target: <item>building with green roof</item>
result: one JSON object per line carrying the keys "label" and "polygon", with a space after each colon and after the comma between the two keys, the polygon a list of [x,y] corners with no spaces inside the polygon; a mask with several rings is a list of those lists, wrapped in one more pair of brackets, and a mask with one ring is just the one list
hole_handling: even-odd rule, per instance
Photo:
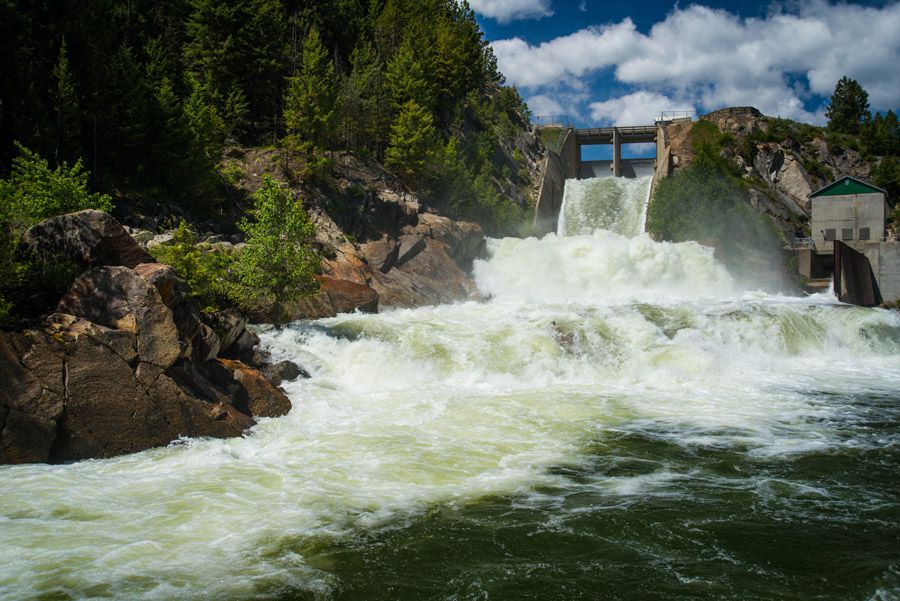
{"label": "building with green roof", "polygon": [[885,234],[886,222],[890,211],[885,190],[863,180],[849,176],[845,176],[810,194],[811,208],[810,225],[812,238],[817,253],[824,254],[833,253],[834,240],[839,240],[863,252],[867,243],[880,242]]}

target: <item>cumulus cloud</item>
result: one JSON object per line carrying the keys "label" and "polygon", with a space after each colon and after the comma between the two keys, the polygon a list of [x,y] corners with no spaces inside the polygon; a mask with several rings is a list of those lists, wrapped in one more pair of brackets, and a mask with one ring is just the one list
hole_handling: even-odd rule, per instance
{"label": "cumulus cloud", "polygon": [[552,15],[551,0],[470,0],[470,6],[476,12],[486,17],[491,18],[503,23],[515,20],[540,18]]}
{"label": "cumulus cloud", "polygon": [[651,123],[665,111],[680,111],[695,112],[694,107],[689,103],[682,101],[676,101],[669,97],[655,92],[639,91],[605,101],[591,103],[589,107],[591,118],[601,124],[606,125],[638,125]]}
{"label": "cumulus cloud", "polygon": [[[754,105],[765,113],[811,122],[824,121],[824,107],[807,110],[808,100],[820,105],[832,92],[836,81],[844,75],[858,80],[869,93],[873,109],[896,109],[900,104],[900,2],[879,8],[805,0],[793,12],[777,11],[764,18],[741,18],[726,11],[695,5],[675,10],[645,33],[639,32],[629,18],[617,23],[591,27],[533,46],[518,38],[493,43],[500,67],[509,82],[546,96],[550,90],[583,89],[590,77],[607,72],[631,89],[622,97],[592,103],[589,108],[595,118],[611,119],[631,116],[628,111],[656,109],[665,100],[707,111],[727,106]],[[638,109],[626,109],[624,102],[635,102]]]}

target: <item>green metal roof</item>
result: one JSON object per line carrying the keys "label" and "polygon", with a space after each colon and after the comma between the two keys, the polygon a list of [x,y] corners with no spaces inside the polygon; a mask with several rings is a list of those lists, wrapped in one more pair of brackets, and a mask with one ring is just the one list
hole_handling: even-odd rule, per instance
{"label": "green metal roof", "polygon": [[849,176],[845,176],[817,191],[813,192],[809,197],[850,195],[874,193],[883,193],[886,197],[886,191],[862,180]]}

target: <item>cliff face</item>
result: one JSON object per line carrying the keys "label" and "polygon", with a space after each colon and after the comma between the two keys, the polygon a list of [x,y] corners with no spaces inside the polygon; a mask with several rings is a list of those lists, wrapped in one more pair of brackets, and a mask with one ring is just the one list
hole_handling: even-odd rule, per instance
{"label": "cliff face", "polygon": [[[805,231],[810,212],[809,195],[837,178],[848,175],[865,179],[870,177],[876,162],[866,160],[856,151],[850,148],[835,148],[828,143],[824,129],[765,116],[753,107],[737,107],[719,110],[701,117],[701,121],[713,123],[723,135],[721,154],[734,163],[741,177],[747,184],[751,203],[756,210],[771,217],[790,242],[795,232]],[[667,125],[674,173],[690,165],[693,159],[693,129],[696,123],[684,122]]]}

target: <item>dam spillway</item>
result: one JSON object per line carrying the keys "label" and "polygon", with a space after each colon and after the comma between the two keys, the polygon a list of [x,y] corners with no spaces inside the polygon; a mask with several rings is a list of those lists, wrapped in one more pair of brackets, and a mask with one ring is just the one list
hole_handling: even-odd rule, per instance
{"label": "dam spillway", "polygon": [[895,312],[838,305],[831,295],[789,298],[741,288],[707,248],[695,243],[656,243],[641,231],[641,181],[621,185],[570,184],[561,230],[540,238],[490,240],[488,257],[474,266],[477,282],[489,300],[376,314],[355,314],[261,329],[262,340],[274,359],[291,358],[313,376],[286,384],[295,408],[284,418],[264,419],[241,440],[193,440],[128,456],[66,465],[3,466],[0,473],[0,599],[458,599],[723,598],[894,598],[900,591],[896,542],[900,534],[900,316]]}

